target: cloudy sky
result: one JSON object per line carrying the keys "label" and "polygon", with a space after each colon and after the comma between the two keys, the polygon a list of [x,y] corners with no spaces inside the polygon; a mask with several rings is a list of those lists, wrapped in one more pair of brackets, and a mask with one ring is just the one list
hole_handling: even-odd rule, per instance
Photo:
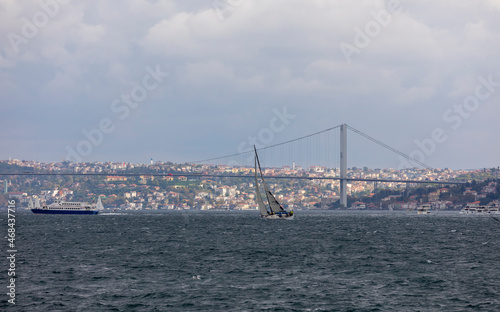
{"label": "cloudy sky", "polygon": [[[61,0],[29,1],[0,0],[0,159],[14,158],[50,162],[68,159],[74,161],[124,161],[147,163],[150,159],[179,162],[192,161],[239,152],[252,135],[263,143],[273,144],[346,123],[433,167],[468,168],[500,166],[500,121],[500,0],[429,1],[272,0],[268,1],[244,0],[174,1],[170,0],[76,1]],[[352,142],[348,166],[397,167],[402,163],[396,156],[379,153],[374,145]]]}

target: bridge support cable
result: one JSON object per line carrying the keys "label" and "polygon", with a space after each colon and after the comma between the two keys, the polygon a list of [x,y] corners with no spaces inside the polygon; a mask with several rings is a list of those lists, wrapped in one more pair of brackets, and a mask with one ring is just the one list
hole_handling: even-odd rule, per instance
{"label": "bridge support cable", "polygon": [[376,139],[352,127],[348,125],[346,125],[348,129],[349,129],[359,135],[364,137],[373,142],[403,157],[408,160],[421,166],[429,170],[433,170],[433,168],[420,161],[417,160],[399,151]]}
{"label": "bridge support cable", "polygon": [[[308,138],[319,135],[323,133],[328,132],[341,127],[341,125],[340,125],[333,127],[317,132],[307,135],[294,139],[275,144],[259,148],[257,148],[257,151],[261,151],[288,144],[303,140],[307,138]],[[217,160],[226,159],[231,157],[235,157],[240,156],[247,154],[254,153],[254,150],[250,150],[242,152],[228,155],[217,157],[191,162],[188,162],[192,164],[204,163]]]}

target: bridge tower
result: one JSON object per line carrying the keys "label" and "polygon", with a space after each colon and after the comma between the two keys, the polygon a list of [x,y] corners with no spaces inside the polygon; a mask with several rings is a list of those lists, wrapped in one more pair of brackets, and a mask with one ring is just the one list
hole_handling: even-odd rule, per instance
{"label": "bridge tower", "polygon": [[340,127],[340,206],[346,208],[347,206],[347,179],[346,181],[347,175],[347,125],[343,123]]}

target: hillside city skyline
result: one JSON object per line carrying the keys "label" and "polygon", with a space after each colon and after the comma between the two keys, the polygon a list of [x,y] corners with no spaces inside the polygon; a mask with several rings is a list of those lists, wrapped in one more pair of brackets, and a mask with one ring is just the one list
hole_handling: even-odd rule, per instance
{"label": "hillside city skyline", "polygon": [[[3,177],[2,184],[9,188],[8,196],[13,196],[26,205],[30,198],[37,197],[46,202],[57,200],[94,200],[98,197],[104,198],[104,206],[108,208],[131,210],[154,209],[176,210],[183,209],[210,210],[256,210],[253,182],[254,167],[240,166],[164,163],[142,164],[106,162],[77,163],[65,162],[47,164],[33,161],[12,160],[8,161],[0,161],[1,172],[21,172],[28,175],[10,177]],[[418,186],[414,183],[409,190],[404,182],[374,182],[351,181],[347,183],[348,209],[390,209],[413,210],[423,203],[429,203],[437,210],[452,210],[461,209],[465,204],[476,203],[497,205],[499,199],[498,180],[500,172],[497,168],[475,170],[427,169],[410,168],[404,170],[359,168],[354,167],[347,170],[347,178],[413,180],[442,182],[443,181],[461,181],[469,183],[461,186],[431,185]],[[263,167],[263,174],[267,177],[272,190],[286,207],[298,209],[338,209],[339,189],[339,181],[325,178],[339,178],[339,169],[313,166],[307,168],[284,166],[280,168]],[[98,176],[57,176],[58,172],[63,173],[88,174],[103,174]],[[284,179],[272,180],[273,176],[304,177],[308,180]],[[220,178],[216,175],[248,175],[250,178]],[[29,176],[30,172],[46,172],[56,174],[52,176]],[[211,176],[198,178],[193,175],[204,173]],[[128,173],[136,176],[119,176]]]}

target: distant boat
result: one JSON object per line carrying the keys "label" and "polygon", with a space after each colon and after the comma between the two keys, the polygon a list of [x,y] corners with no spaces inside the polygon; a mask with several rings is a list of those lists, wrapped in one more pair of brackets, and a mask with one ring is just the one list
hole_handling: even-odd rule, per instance
{"label": "distant boat", "polygon": [[35,207],[31,196],[29,199],[28,205],[28,209],[33,209]]}
{"label": "distant boat", "polygon": [[95,207],[98,211],[104,210],[104,207],[101,200],[101,198],[99,195],[98,200],[96,204]]}
{"label": "distant boat", "polygon": [[29,200],[28,205],[28,209],[30,209],[31,210],[36,208],[40,208],[40,203],[39,198],[36,197],[35,200],[35,202],[33,202],[33,197],[30,197]]}
{"label": "distant boat", "polygon": [[481,206],[477,204],[473,203],[472,204],[468,204],[463,208],[461,209],[460,213],[463,214],[500,214],[500,208],[497,206]]}
{"label": "distant boat", "polygon": [[427,204],[424,204],[420,206],[417,209],[417,214],[430,214],[431,210],[431,205]]}
{"label": "distant boat", "polygon": [[[274,196],[270,191],[263,177],[263,176],[256,148],[254,145],[255,155],[255,176],[256,198],[261,218],[266,219],[288,219],[290,220],[294,218],[294,214],[293,211],[286,211],[279,203]],[[267,199],[268,203],[268,207],[266,207],[259,189],[258,174],[260,172],[260,177],[262,181]]]}
{"label": "distant boat", "polygon": [[104,210],[100,197],[99,198],[97,204],[90,204],[86,202],[75,202],[57,201],[49,205],[45,205],[40,208],[39,202],[30,210],[36,214],[98,214],[100,210]]}

